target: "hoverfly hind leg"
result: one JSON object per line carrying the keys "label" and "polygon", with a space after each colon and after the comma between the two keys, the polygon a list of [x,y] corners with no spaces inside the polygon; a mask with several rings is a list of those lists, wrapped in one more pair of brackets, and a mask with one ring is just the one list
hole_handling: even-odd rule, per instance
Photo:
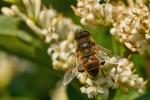
{"label": "hoverfly hind leg", "polygon": [[117,66],[115,66],[115,71],[116,69],[115,74],[117,74]]}
{"label": "hoverfly hind leg", "polygon": [[101,67],[100,69],[104,77],[106,77],[106,75],[104,71],[103,71]]}
{"label": "hoverfly hind leg", "polygon": [[[104,59],[101,55],[101,57],[99,57],[100,66],[102,65],[103,66],[106,62],[105,61],[105,57]],[[102,68],[100,67],[100,69],[104,77],[106,76],[106,75]]]}

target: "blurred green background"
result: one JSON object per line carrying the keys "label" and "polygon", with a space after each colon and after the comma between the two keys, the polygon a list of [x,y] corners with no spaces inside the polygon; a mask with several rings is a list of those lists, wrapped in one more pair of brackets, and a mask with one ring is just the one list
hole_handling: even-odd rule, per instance
{"label": "blurred green background", "polygon": [[[14,17],[10,17],[0,14],[0,100],[55,100],[53,96],[57,86],[59,86],[59,82],[62,81],[64,72],[52,70],[51,59],[47,52],[48,44],[44,44],[46,43],[33,34],[34,32],[28,28],[26,24],[22,21]],[[113,38],[109,33],[109,27],[100,26],[98,27],[88,28],[83,26],[83,28],[91,32],[96,42],[106,48],[111,50],[115,53],[123,57],[127,57],[128,55],[127,49],[123,45],[116,41],[114,36]],[[77,0],[41,0],[46,5],[51,4],[59,13],[63,13],[64,16],[72,18],[72,19],[76,24],[81,25],[79,17],[76,17],[69,5],[75,5]],[[68,85],[67,90],[68,100],[89,100],[85,94],[81,94],[80,90],[79,85],[75,78],[72,83]],[[120,89],[116,90],[110,90],[110,95],[109,100],[134,100],[136,96],[136,92],[132,90],[127,93],[123,93]],[[144,62],[141,56],[135,53],[130,57],[135,64],[135,68],[137,73],[145,79],[148,79],[145,70]],[[140,97],[136,98],[136,100],[150,100],[150,87],[147,84],[145,94]],[[11,5],[1,0],[0,3],[0,7],[9,6]],[[93,99],[96,100],[101,100],[100,96]]]}

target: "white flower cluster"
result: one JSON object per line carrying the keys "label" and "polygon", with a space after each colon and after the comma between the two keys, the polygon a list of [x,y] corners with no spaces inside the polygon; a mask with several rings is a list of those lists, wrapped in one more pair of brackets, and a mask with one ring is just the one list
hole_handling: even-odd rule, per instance
{"label": "white flower cluster", "polygon": [[[63,70],[67,68],[68,66],[68,62],[69,58],[71,55],[71,54],[75,52],[74,35],[74,34],[80,27],[76,25],[69,19],[61,17],[61,18],[57,19],[58,23],[54,26],[52,27],[53,29],[49,32],[48,33],[46,36],[46,42],[49,43],[50,43],[50,47],[48,49],[48,54],[51,55],[52,59],[52,62],[54,69],[63,69]],[[58,38],[55,38],[56,37]]]}
{"label": "white flower cluster", "polygon": [[50,46],[48,50],[48,55],[49,53],[52,58],[52,63],[55,69],[62,69],[66,68],[67,63],[66,62],[75,47],[73,43],[74,38],[74,34],[80,27],[74,24],[71,19],[64,17],[63,16],[63,15],[56,12],[52,7],[48,8],[44,7],[41,3],[41,0],[22,0],[23,6],[25,11],[20,10],[19,6],[15,5],[12,5],[11,8],[3,7],[1,10],[4,14],[13,16],[17,16],[27,23],[27,25],[38,35],[45,38],[45,42],[50,44]]}
{"label": "white flower cluster", "polygon": [[[80,27],[76,25],[68,18],[63,17],[62,15],[57,13],[54,9],[50,7],[50,8],[43,7],[41,4],[41,0],[22,0],[22,3],[25,11],[20,10],[19,6],[15,5],[13,5],[9,8],[4,7],[1,9],[3,13],[9,15],[13,16],[17,16],[27,23],[26,24],[36,33],[41,36],[45,38],[45,42],[50,44],[50,47],[48,49],[48,53],[52,58],[52,62],[54,69],[63,69],[63,70],[67,68],[68,60],[71,54],[75,52],[74,38],[74,34]],[[102,68],[105,73],[105,77],[101,72],[97,80],[92,80],[92,79],[88,77],[86,73],[80,73],[76,76],[83,85],[83,87],[81,87],[81,92],[85,93],[89,96],[87,97],[92,97],[96,94],[100,94],[106,100],[109,94],[109,88],[116,88],[122,86],[127,87],[125,88],[131,87],[137,89],[143,89],[144,85],[143,79],[138,76],[139,75],[134,74],[132,70],[133,64],[126,59],[123,59],[118,62],[116,67],[108,66],[110,65],[105,66]],[[82,24],[87,25],[94,25],[103,24],[108,25],[113,22],[112,17],[112,5],[108,3],[100,4],[99,5],[99,0],[78,0],[77,8],[73,7],[74,10],[76,14],[77,15],[82,17],[81,22]],[[108,59],[111,61],[105,61],[110,63],[113,59]],[[115,26],[114,29],[115,31]]]}
{"label": "white flower cluster", "polygon": [[78,0],[77,7],[73,7],[72,5],[72,7],[76,15],[81,17],[81,24],[86,25],[90,25],[90,26],[102,24],[104,25],[108,25],[110,24],[112,20],[111,21],[112,13],[111,15],[112,11],[112,5],[111,5],[107,3],[101,4],[100,5],[99,0]]}
{"label": "white flower cluster", "polygon": [[48,54],[51,55],[52,59],[53,68],[58,70],[62,69],[63,70],[67,68],[68,66],[69,56],[70,58],[71,54],[75,52],[75,47],[73,43],[68,41],[69,40],[64,40],[62,41],[57,44],[51,44],[51,45],[48,50]]}
{"label": "white flower cluster", "polygon": [[81,24],[86,25],[97,26],[102,24],[103,25],[111,25],[113,26],[110,32],[111,32],[112,35],[117,35],[119,40],[128,48],[133,52],[138,51],[141,55],[146,54],[150,54],[150,12],[148,7],[144,4],[142,0],[135,0],[137,1],[130,0],[126,1],[128,2],[128,6],[126,6],[123,2],[119,1],[113,2],[114,1],[108,2],[109,0],[106,1],[106,3],[102,3],[102,5],[99,0],[78,0],[77,5],[77,7],[72,7],[76,15],[81,17]]}
{"label": "white flower cluster", "polygon": [[[143,78],[139,77],[138,74],[134,74],[133,71],[133,63],[128,60],[129,59],[123,58],[119,60],[116,67],[111,67],[107,65],[102,68],[102,69],[105,73],[105,77],[101,72],[100,74],[96,80],[91,80],[93,79],[89,78],[85,72],[84,73],[80,73],[76,76],[83,85],[80,89],[81,89],[81,92],[87,94],[89,98],[91,98],[96,95],[101,95],[103,99],[103,100],[107,100],[107,99],[109,95],[109,88],[113,88],[114,89],[120,87],[121,89],[121,87],[125,89],[131,88],[135,89],[139,91],[139,93],[143,92],[143,91],[145,84],[143,80]],[[109,62],[112,62],[112,59],[115,59],[111,57]]]}
{"label": "white flower cluster", "polygon": [[132,7],[130,7],[122,12],[121,14],[120,12],[120,18],[117,19],[116,22],[113,23],[113,28],[111,30],[111,34],[116,35],[119,37],[120,42],[124,43],[132,52],[138,51],[141,55],[146,54],[150,54],[150,12],[148,7],[144,5],[142,1],[138,0],[140,1],[137,0],[136,4]]}

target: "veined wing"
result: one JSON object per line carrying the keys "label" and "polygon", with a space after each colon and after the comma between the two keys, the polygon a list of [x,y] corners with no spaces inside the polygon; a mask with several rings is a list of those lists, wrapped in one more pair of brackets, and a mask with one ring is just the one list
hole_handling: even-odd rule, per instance
{"label": "veined wing", "polygon": [[64,78],[63,82],[64,86],[65,86],[73,80],[73,79],[77,74],[78,73],[78,69],[77,64],[78,66],[77,61],[77,59],[75,55],[72,55],[69,62],[67,71],[66,72],[64,76]]}
{"label": "veined wing", "polygon": [[108,64],[117,64],[118,62],[121,58],[118,56],[112,53],[113,52],[99,45],[96,45],[96,49],[98,50],[97,55],[101,62],[104,62]]}

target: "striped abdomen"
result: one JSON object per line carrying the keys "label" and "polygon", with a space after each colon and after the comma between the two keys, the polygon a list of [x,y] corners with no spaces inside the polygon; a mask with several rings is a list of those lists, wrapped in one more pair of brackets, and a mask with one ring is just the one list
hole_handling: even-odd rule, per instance
{"label": "striped abdomen", "polygon": [[98,76],[99,72],[99,61],[97,57],[96,58],[95,54],[92,54],[87,57],[83,57],[81,58],[82,60],[81,59],[82,63],[81,61],[83,68],[84,66],[84,69],[88,74],[90,77],[95,78]]}

